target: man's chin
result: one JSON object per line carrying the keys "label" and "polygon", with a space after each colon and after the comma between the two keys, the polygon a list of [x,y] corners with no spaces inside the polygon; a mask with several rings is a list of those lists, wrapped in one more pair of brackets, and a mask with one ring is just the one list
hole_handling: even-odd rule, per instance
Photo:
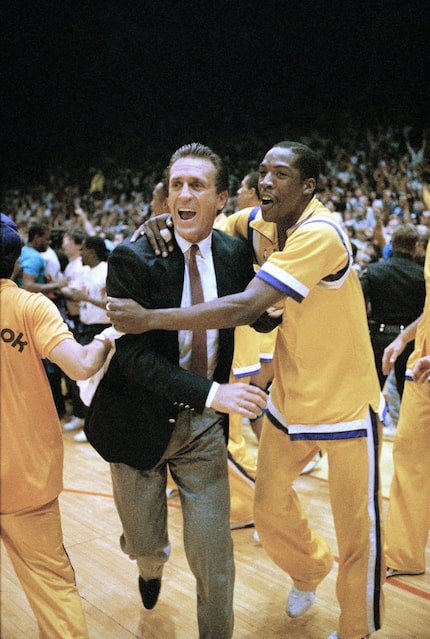
{"label": "man's chin", "polygon": [[192,244],[200,242],[203,239],[200,234],[195,231],[188,229],[184,229],[176,227],[175,226],[175,230],[183,239]]}
{"label": "man's chin", "polygon": [[197,228],[186,223],[185,224],[180,220],[175,222],[175,232],[179,234],[183,239],[191,243],[191,244],[200,242],[205,237],[201,229]]}
{"label": "man's chin", "polygon": [[275,222],[275,221],[272,208],[269,208],[265,210],[262,209],[262,217],[264,221],[269,222]]}

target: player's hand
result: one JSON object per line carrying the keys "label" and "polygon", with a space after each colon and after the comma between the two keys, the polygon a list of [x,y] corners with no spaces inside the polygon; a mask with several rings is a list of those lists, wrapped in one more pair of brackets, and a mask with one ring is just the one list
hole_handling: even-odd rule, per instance
{"label": "player's hand", "polygon": [[394,364],[398,357],[403,351],[406,345],[402,337],[401,333],[397,338],[390,343],[385,349],[383,354],[382,365],[382,370],[384,375],[388,375],[390,371],[394,369]]}
{"label": "player's hand", "polygon": [[167,257],[169,252],[173,251],[174,245],[172,239],[171,229],[173,228],[173,222],[170,214],[164,214],[154,217],[152,217],[147,220],[136,230],[131,239],[131,242],[136,241],[140,235],[146,235],[151,246],[155,254],[163,257]]}
{"label": "player's hand", "polygon": [[78,289],[70,288],[72,289],[68,289],[68,299],[70,299],[76,302],[84,301],[86,300],[86,296],[82,290]]}
{"label": "player's hand", "polygon": [[430,382],[430,356],[426,356],[419,359],[416,363],[412,371],[412,376],[414,381],[418,383],[423,383],[428,380]]}
{"label": "player's hand", "polygon": [[69,277],[66,277],[62,275],[61,275],[55,280],[51,280],[54,282],[53,283],[57,284],[57,288],[60,289],[68,286],[70,279]]}
{"label": "player's hand", "polygon": [[263,390],[256,386],[239,382],[238,383],[224,384],[220,385],[212,402],[212,408],[220,412],[229,413],[236,412],[249,419],[254,419],[260,416],[266,407],[267,401],[267,395]]}
{"label": "player's hand", "polygon": [[137,334],[145,332],[148,328],[146,321],[150,312],[132,299],[107,297],[106,312],[115,329],[123,333],[128,333]]}

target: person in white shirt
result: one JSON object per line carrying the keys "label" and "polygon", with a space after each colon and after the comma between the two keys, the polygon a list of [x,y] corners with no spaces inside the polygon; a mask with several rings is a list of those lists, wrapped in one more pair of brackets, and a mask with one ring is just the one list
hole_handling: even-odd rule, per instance
{"label": "person in white shirt", "polygon": [[[77,229],[66,231],[62,240],[62,250],[69,261],[64,270],[64,275],[68,281],[67,287],[62,288],[61,292],[66,301],[66,322],[76,338],[78,339],[78,332],[80,320],[80,303],[72,299],[74,289],[78,290],[82,289],[84,274],[89,267],[82,265],[81,248],[87,234]],[[66,376],[66,384],[72,403],[72,414],[68,420],[64,423],[63,427],[65,431],[69,431],[82,429],[85,415],[85,407],[80,397],[76,383]]]}
{"label": "person in white shirt", "polygon": [[[107,258],[108,252],[103,238],[96,236],[86,236],[81,246],[81,257],[84,268],[79,288],[75,289],[70,289],[69,294],[71,300],[79,303],[79,322],[77,328],[76,337],[80,344],[85,345],[91,342],[95,335],[112,325],[105,310],[106,300]],[[84,419],[82,418],[73,426],[81,429],[74,437],[75,442],[87,441],[83,430]],[[86,407],[82,406],[84,415],[86,414]]]}

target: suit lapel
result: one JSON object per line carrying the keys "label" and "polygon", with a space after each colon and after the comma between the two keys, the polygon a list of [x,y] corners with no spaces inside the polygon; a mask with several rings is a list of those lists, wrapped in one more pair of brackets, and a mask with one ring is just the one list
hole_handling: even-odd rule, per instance
{"label": "suit lapel", "polygon": [[174,251],[169,254],[168,258],[160,258],[157,266],[158,278],[158,289],[155,293],[157,301],[157,305],[161,307],[180,307],[182,296],[184,277],[184,258],[181,249],[176,245]]}
{"label": "suit lapel", "polygon": [[224,260],[222,241],[214,230],[212,237],[212,251],[215,269],[216,279],[217,283],[218,297],[221,297],[227,295],[231,292],[230,288],[228,287],[230,274],[231,274],[231,265],[228,260]]}

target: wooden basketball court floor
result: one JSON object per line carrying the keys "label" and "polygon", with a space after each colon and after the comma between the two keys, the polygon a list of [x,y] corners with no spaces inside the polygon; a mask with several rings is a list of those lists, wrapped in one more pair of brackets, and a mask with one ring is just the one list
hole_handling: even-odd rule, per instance
{"label": "wooden basketball court floor", "polygon": [[[101,459],[88,443],[74,443],[72,433],[64,433],[65,453],[64,491],[60,498],[65,545],[74,566],[91,639],[197,639],[195,584],[183,552],[181,507],[177,496],[169,500],[169,530],[172,547],[171,557],[165,568],[159,601],[153,610],[147,611],[142,606],[137,586],[137,567],[119,548],[120,523],[114,506],[108,464]],[[236,570],[234,639],[326,639],[336,627],[338,608],[335,592],[337,564],[318,588],[316,602],[306,614],[294,621],[285,614],[284,607],[291,584],[291,579],[269,560],[262,547],[253,538],[253,528],[232,531],[235,549]],[[385,585],[386,617],[383,629],[372,635],[372,639],[430,639],[430,573],[423,576],[392,579]],[[1,639],[36,639],[38,635],[35,620],[2,545],[1,562]],[[314,528],[330,542],[336,557],[337,549],[328,497],[327,470],[324,458],[311,474],[299,478],[296,486]],[[382,452],[382,477],[384,514],[388,505],[389,486],[392,474],[392,442],[384,441]],[[245,433],[250,447],[257,447],[252,432]],[[427,566],[430,566],[430,542],[427,547]]]}

